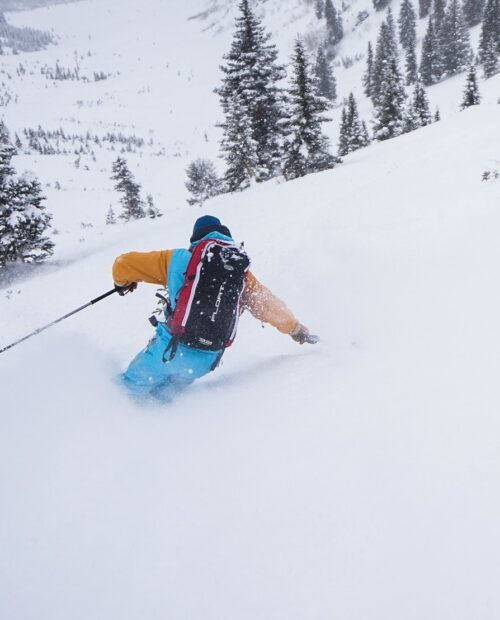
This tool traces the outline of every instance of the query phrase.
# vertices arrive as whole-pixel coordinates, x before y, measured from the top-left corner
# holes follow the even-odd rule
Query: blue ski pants
[[[219,352],[205,351],[188,347],[179,344],[174,358],[169,361],[170,350],[166,351],[171,339],[171,335],[164,323],[158,323],[155,336],[150,340],[146,348],[134,358],[127,369],[121,376],[121,380],[131,394],[138,397],[151,395],[162,400],[169,400],[197,379],[209,373],[212,369],[219,356]]]

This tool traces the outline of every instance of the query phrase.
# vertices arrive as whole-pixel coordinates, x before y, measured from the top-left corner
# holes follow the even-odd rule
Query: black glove
[[[316,344],[319,340],[318,336],[312,335],[309,332],[308,328],[303,325],[298,323],[295,328],[290,334],[293,340],[301,345],[305,343],[312,344]]]
[[[137,282],[134,282],[130,284],[125,286],[120,286],[116,284],[115,285],[115,289],[121,297],[136,290],[137,286]]]

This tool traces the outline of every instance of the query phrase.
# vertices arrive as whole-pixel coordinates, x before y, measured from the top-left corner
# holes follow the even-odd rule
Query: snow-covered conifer
[[[430,7],[431,9],[432,0],[419,0],[419,16],[420,18],[424,18],[428,16],[429,15]]]
[[[325,0],[315,0],[315,13],[318,19],[322,19],[324,15],[325,5]]]
[[[369,139],[365,123],[360,121],[357,103],[352,92],[350,94],[346,104],[343,109],[338,149],[338,155],[342,157],[369,144]]]
[[[420,78],[418,78],[415,84],[412,96],[411,103],[412,114],[416,124],[416,128],[428,125],[432,123],[432,114],[431,116],[429,101],[423,84]]]
[[[326,39],[328,46],[333,47],[339,43],[343,36],[343,24],[341,14],[335,7],[332,0],[326,0],[324,11],[326,21],[327,35]]]
[[[329,141],[322,131],[321,125],[328,120],[322,115],[328,108],[328,102],[319,95],[314,77],[302,42],[298,39],[295,44],[293,58],[293,73],[288,93],[288,118],[286,126],[286,138],[283,165],[283,171],[286,179],[292,179],[333,167],[339,161],[329,153]]]
[[[384,83],[384,77],[387,67],[393,60],[397,61],[398,54],[394,23],[391,10],[388,8],[387,18],[381,24],[377,41],[375,56],[373,67],[372,92],[372,101],[376,103]]]
[[[472,27],[480,23],[482,19],[485,4],[485,0],[464,0],[463,5],[463,11],[465,20],[468,27]]]
[[[156,219],[162,217],[163,215],[159,209],[155,206],[153,198],[151,194],[147,194],[146,199],[146,215],[151,219]]]
[[[483,15],[478,55],[480,63],[483,67],[485,77],[488,78],[495,74],[499,69],[500,59],[500,0],[486,0]]]
[[[41,262],[53,254],[54,244],[45,233],[50,226],[51,217],[46,211],[42,190],[39,182],[32,174],[26,173],[17,178],[11,178],[8,183],[9,204],[0,218],[0,237],[2,241],[0,252],[0,264],[18,261],[29,263]]]
[[[446,4],[446,0],[433,0],[433,13],[432,13],[435,26],[438,32],[441,22],[445,15]]]
[[[467,75],[466,81],[461,108],[463,110],[468,107],[480,104],[481,99],[479,91],[478,84],[476,69],[475,64],[471,62]]]
[[[239,15],[236,20],[235,30],[230,50],[224,57],[225,62],[221,69],[224,75],[222,84],[217,90],[226,120],[222,126],[224,130],[224,149],[226,153],[231,139],[226,131],[235,132],[228,117],[245,116],[245,131],[249,130],[251,138],[255,144],[257,160],[256,165],[252,167],[257,180],[264,180],[278,174],[281,155],[281,122],[283,118],[283,97],[278,83],[285,75],[284,67],[277,63],[278,52],[275,45],[269,43],[270,34],[266,33],[260,21],[251,8],[248,0],[239,0]]]
[[[378,11],[382,10],[388,6],[391,0],[373,0],[373,4],[374,8]]]
[[[220,145],[226,164],[226,169],[224,177],[224,185],[227,191],[231,192],[244,190],[250,186],[252,180],[259,177],[259,163],[258,150],[259,146],[253,135],[251,118],[240,97],[235,92],[230,108],[226,114],[226,119],[223,125],[224,135]]]
[[[472,54],[468,30],[464,19],[459,0],[451,0],[448,6],[444,17],[441,22],[439,38],[440,40],[440,50],[444,71],[446,75],[453,75],[465,70],[468,66],[471,60]]]
[[[381,141],[386,140],[401,135],[404,131],[405,109],[405,93],[402,78],[398,67],[396,58],[392,58],[388,63],[384,72],[381,90],[375,105],[374,120],[374,139]]]
[[[222,180],[218,176],[215,166],[210,160],[200,158],[190,163],[186,171],[188,179],[185,185],[192,197],[186,201],[191,205],[197,205],[201,206],[205,201],[223,192]]]
[[[367,97],[371,97],[373,89],[373,74],[374,68],[373,49],[371,43],[369,41],[367,52],[367,60],[366,69],[362,79],[363,83],[364,91]]]
[[[141,187],[135,180],[124,159],[118,156],[112,167],[112,174],[111,179],[115,181],[115,190],[121,194],[120,203],[122,207],[122,212],[120,218],[127,222],[133,219],[140,219],[146,216],[143,202],[140,196]]]
[[[437,82],[441,79],[443,70],[439,49],[439,43],[435,31],[432,16],[430,16],[427,29],[422,46],[422,52],[419,73],[425,86],[431,85]]]
[[[323,45],[318,48],[314,70],[318,83],[318,90],[321,95],[333,103],[336,99],[337,95],[336,88],[336,81],[330,64],[324,50]]]
[[[399,34],[401,45],[405,51],[406,63],[406,80],[407,84],[411,84],[415,82],[417,75],[416,46],[416,13],[410,0],[403,0],[398,21],[399,27]]]
[[[115,213],[111,205],[110,205],[106,218],[106,225],[115,225],[116,223],[116,218]]]

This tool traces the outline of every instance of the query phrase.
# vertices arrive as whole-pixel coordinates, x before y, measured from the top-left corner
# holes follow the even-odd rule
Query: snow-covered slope
[[[267,183],[243,194],[215,199],[205,209],[220,216],[245,243],[254,260],[254,270],[323,340],[317,347],[303,348],[245,316],[236,345],[227,353],[223,368],[195,386],[172,406],[137,407],[111,381],[151,333],[146,319],[153,303],[153,287],[143,286],[131,297],[113,298],[0,357],[2,404],[0,419],[0,618],[32,619],[143,618],[395,619],[445,618],[490,620],[500,613],[498,557],[500,504],[498,498],[500,389],[498,384],[500,295],[497,282],[500,181],[481,182],[482,170],[499,166],[497,146],[491,131],[499,119],[497,107],[481,106],[420,131],[355,153],[339,169],[286,184]],[[149,221],[123,227],[96,252],[22,284],[21,294],[1,295],[1,338],[10,339],[110,287],[109,266],[117,253],[185,244],[193,218],[191,210],[168,209],[161,224]]]
[[[252,254],[254,270],[323,341],[306,349],[244,315],[237,342],[226,354],[222,368],[195,385],[171,406],[133,404],[112,381],[152,334],[147,319],[154,306],[154,287],[143,286],[126,298],[113,297],[0,356],[0,616],[2,620],[186,619],[353,620],[491,619],[499,616],[499,433],[500,293],[498,288],[500,179],[481,180],[484,170],[499,170],[500,76],[481,84],[485,104],[461,113],[456,110],[463,76],[429,89],[432,103],[441,107],[443,122],[353,154],[337,169],[286,184],[272,182],[209,202],[202,211],[185,205],[184,167],[195,156],[216,157],[218,102],[212,90],[219,80],[218,63],[229,45],[235,2],[195,0],[178,2],[122,0],[89,0],[8,16],[13,23],[57,31],[61,42],[45,52],[1,58],[4,85],[14,96],[3,112],[11,130],[41,126],[76,133],[118,131],[154,141],[128,158],[145,190],[152,191],[164,218],[105,228],[106,209],[118,201],[109,178],[111,161],[119,153],[100,148],[74,165],[76,157],[20,155],[14,164],[33,168],[43,180],[58,233],[55,259],[0,291],[0,347],[111,288],[111,262],[120,252],[185,246],[195,217],[206,212],[220,216]],[[318,27],[310,2],[268,0],[259,4],[285,59],[297,33],[309,33]],[[54,67],[57,60],[66,67],[80,66],[82,74],[110,73],[106,81],[52,83],[39,72],[44,64]],[[381,16],[372,14],[360,29],[348,33],[339,50],[342,57],[364,53],[368,38],[374,39]],[[339,93],[359,92],[364,60],[337,70]],[[355,0],[343,15],[348,28],[370,0]],[[29,70],[17,76],[19,62]]]

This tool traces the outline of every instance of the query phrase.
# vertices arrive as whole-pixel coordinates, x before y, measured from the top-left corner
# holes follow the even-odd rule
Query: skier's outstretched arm
[[[301,344],[309,341],[310,334],[308,329],[299,322],[283,301],[274,295],[268,288],[261,284],[250,271],[247,276],[243,299],[243,306],[248,309],[255,318],[263,322],[271,324],[281,332],[290,335],[293,339]]]
[[[134,283],[143,282],[165,286],[167,285],[167,280],[168,268],[173,250],[165,250],[142,253],[143,252],[132,252],[121,255],[115,261],[113,265],[113,279],[117,287],[128,287]]]

